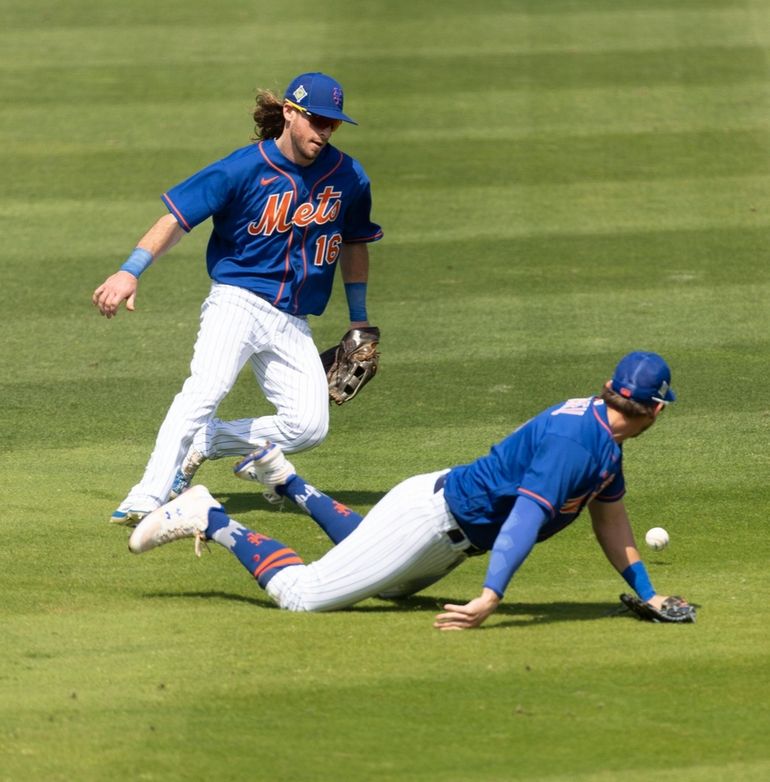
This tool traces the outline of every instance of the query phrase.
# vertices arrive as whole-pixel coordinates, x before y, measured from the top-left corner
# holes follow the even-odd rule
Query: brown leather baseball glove
[[[670,596],[664,601],[660,610],[656,609],[646,602],[633,595],[625,593],[620,596],[621,601],[628,610],[642,620],[658,623],[691,623],[696,621],[696,609],[679,596]]]
[[[324,351],[320,355],[328,379],[330,400],[340,405],[354,397],[362,387],[374,377],[378,368],[380,354],[378,350],[380,331],[378,327],[363,327],[349,330],[343,337],[339,344]]]

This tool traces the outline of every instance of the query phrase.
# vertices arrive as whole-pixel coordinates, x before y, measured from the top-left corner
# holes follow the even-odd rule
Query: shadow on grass
[[[484,625],[481,629],[490,630],[512,626],[560,622],[591,621],[612,616],[629,615],[623,607],[616,604],[606,603],[553,602],[549,603],[525,603],[503,604],[499,606],[489,624]],[[355,605],[332,613],[346,612],[366,614],[381,613],[427,612],[433,614],[443,611],[444,603],[462,604],[466,601],[416,595],[401,600],[379,601],[375,604]],[[162,592],[145,593],[145,597],[153,599],[192,599],[221,600],[246,603],[255,607],[279,610],[273,602],[265,597],[252,597],[239,594],[214,590],[210,591]],[[499,622],[501,617],[507,618]]]
[[[521,603],[499,606],[495,613],[498,617],[502,615],[508,617],[505,621],[500,621],[489,625],[486,629],[493,629],[525,624],[547,624],[557,622],[593,621],[619,615],[626,610],[616,603],[592,603],[554,602],[552,603]]]
[[[550,602],[552,603],[521,603],[501,604],[487,623],[480,629],[489,630],[517,625],[544,624],[566,621],[591,621],[620,614],[622,607],[612,603]],[[443,612],[445,604],[463,605],[468,599],[461,600],[430,598],[418,595],[397,601],[390,601],[388,605],[356,606],[346,610],[365,612],[413,611],[421,610]],[[507,618],[500,622],[501,617]]]
[[[306,515],[299,507],[289,500],[285,500],[281,507],[269,504],[263,497],[259,484],[255,484],[255,491],[219,493],[215,495],[224,506],[228,513],[236,517],[238,513],[242,513],[259,510]],[[333,490],[327,493],[340,503],[355,507],[371,507],[384,496],[384,492]]]
[[[234,593],[230,593],[216,590],[209,591],[190,591],[180,592],[160,591],[144,593],[143,597],[154,599],[192,599],[221,600],[246,603],[261,608],[279,609],[268,597],[253,597]]]

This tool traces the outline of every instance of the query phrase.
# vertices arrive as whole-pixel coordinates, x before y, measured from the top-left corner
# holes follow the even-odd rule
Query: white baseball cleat
[[[233,470],[236,476],[245,480],[259,482],[269,490],[263,495],[270,503],[279,504],[284,499],[275,491],[275,487],[285,485],[292,476],[296,475],[296,468],[289,462],[279,446],[268,441],[263,447],[254,451],[234,466]]]
[[[197,485],[177,498],[156,509],[145,517],[134,530],[129,539],[129,549],[132,553],[139,554],[169,542],[185,538],[195,538],[195,554],[200,557],[200,544],[205,541],[205,531],[208,526],[208,514],[211,509],[223,507],[213,498],[204,485]]]
[[[153,503],[149,500],[136,501],[129,497],[124,500],[112,514],[110,518],[110,523],[128,526],[135,526],[145,517],[157,507],[157,503]]]
[[[176,474],[169,495],[169,499],[173,499],[179,496],[188,489],[191,482],[195,474],[200,467],[208,458],[191,445],[184,459],[180,468]]]

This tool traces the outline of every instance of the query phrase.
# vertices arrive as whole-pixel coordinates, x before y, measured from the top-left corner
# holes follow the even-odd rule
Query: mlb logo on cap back
[[[667,403],[675,401],[676,396],[670,386],[671,380],[671,373],[667,363],[659,354],[650,352],[636,351],[625,356],[617,365],[610,385],[612,390],[624,397],[643,403]]]
[[[285,99],[311,114],[354,124],[359,124],[354,120],[343,113],[344,95],[341,85],[333,78],[320,72],[311,72],[299,75],[289,84],[284,95]]]

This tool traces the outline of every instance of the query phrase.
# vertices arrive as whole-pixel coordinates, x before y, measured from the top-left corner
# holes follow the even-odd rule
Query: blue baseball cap
[[[313,115],[342,121],[357,125],[358,123],[343,112],[344,93],[341,86],[334,78],[319,72],[310,72],[299,75],[290,83],[285,92],[284,99]]]
[[[632,399],[638,402],[648,404],[654,402],[667,404],[675,401],[676,395],[670,387],[671,377],[671,371],[665,360],[659,354],[652,352],[636,351],[628,354],[621,359],[616,368],[610,384],[612,390],[624,397]]]

